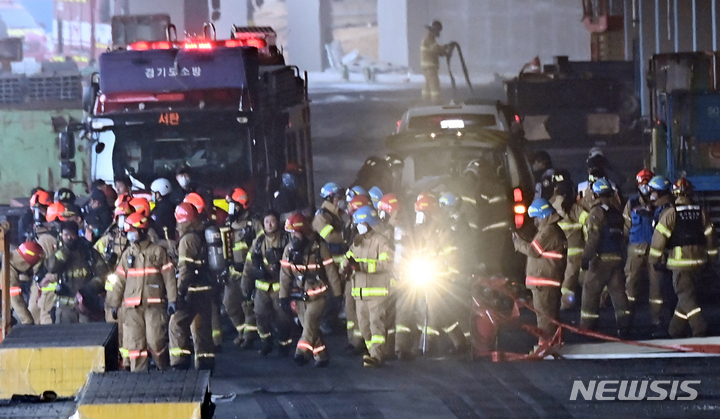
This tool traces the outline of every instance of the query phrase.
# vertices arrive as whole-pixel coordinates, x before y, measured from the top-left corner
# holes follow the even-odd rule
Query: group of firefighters
[[[527,212],[535,221],[538,231],[535,237],[527,241],[515,236],[516,249],[528,256],[526,285],[532,290],[535,308],[539,311],[538,326],[544,333],[541,344],[550,342],[556,331],[560,310],[572,307],[575,301],[575,293],[582,289],[580,327],[592,330],[597,328],[600,316],[599,309],[607,291],[614,307],[618,336],[627,337],[639,304],[640,290],[645,282],[648,288],[650,313],[654,337],[668,336],[675,338],[685,336],[689,324],[692,336],[703,336],[708,328],[697,301],[696,288],[706,265],[712,265],[717,258],[713,227],[706,212],[693,198],[693,186],[686,178],[680,178],[673,184],[664,176],[657,176],[647,169],[641,170],[636,177],[637,191],[622,207],[619,192],[606,174],[607,161],[600,149],[592,149],[588,161],[589,180],[578,185],[578,195],[566,171],[552,169],[548,155],[542,151],[535,155],[534,167],[538,180],[535,200]],[[671,274],[677,301],[671,320],[663,319],[663,301],[662,283],[666,274]]]

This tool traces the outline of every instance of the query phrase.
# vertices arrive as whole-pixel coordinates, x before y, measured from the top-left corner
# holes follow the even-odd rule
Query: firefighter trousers
[[[427,333],[428,341],[431,342],[445,333],[448,337],[456,349],[464,348],[468,343],[463,328],[469,332],[469,321],[470,317],[469,300],[465,300],[469,295],[469,289],[462,293],[462,287],[459,281],[445,281],[441,284],[437,284],[427,297],[428,322]],[[422,331],[425,325],[418,325]]]
[[[568,257],[567,264],[562,285],[562,293],[563,295],[568,292],[576,293],[578,289],[579,284],[579,280],[581,268],[581,258],[577,257]]]
[[[425,84],[422,91],[423,100],[435,104],[440,104],[442,100],[441,87],[439,77],[439,68],[432,67],[430,68],[423,68],[422,71],[425,78]]]
[[[149,361],[148,357],[150,354],[159,370],[167,370],[169,365],[168,352],[168,323],[167,308],[165,304],[148,304],[132,307],[125,307],[123,311],[123,347],[121,351],[124,357],[129,359],[130,368],[132,372],[148,371]]]
[[[618,329],[624,329],[629,327],[630,317],[630,309],[626,294],[621,257],[613,255],[605,260],[599,258],[592,262],[590,268],[585,275],[581,307],[581,327],[592,330],[596,328],[599,318],[599,311],[600,297],[603,290],[607,285],[614,308]]]
[[[240,279],[233,277],[227,282],[224,290],[223,303],[229,318],[238,332],[239,336],[246,340],[257,340],[257,326],[253,303],[252,301],[246,301],[244,294],[240,286]],[[219,308],[213,311],[213,338],[217,346],[222,342],[222,336],[219,312]]]
[[[34,324],[41,324],[41,308],[39,304],[40,294],[40,290],[37,284],[33,280],[30,286],[30,295],[28,303],[28,309],[33,317]]]
[[[53,321],[55,309],[56,295],[53,287],[46,287],[46,289],[41,291],[41,294],[38,301],[38,304],[40,308],[40,324],[45,325],[49,324],[53,324]]]
[[[254,310],[257,321],[257,325],[259,337],[264,341],[268,339],[273,339],[273,334],[278,341],[280,346],[284,347],[292,344],[291,332],[292,320],[288,314],[279,307],[279,295],[278,291],[263,291],[256,288],[254,300]]]
[[[543,344],[545,340],[551,340],[557,330],[557,326],[553,321],[559,319],[560,301],[562,295],[560,287],[554,286],[530,286],[533,298],[533,308],[540,313],[537,316],[537,327],[545,334],[544,338],[539,338],[539,344]]]
[[[105,321],[108,323],[116,323],[118,332],[118,342],[121,347],[123,343],[123,316],[122,318],[123,311],[123,307],[118,308],[117,320],[112,317],[112,308],[105,305]],[[125,365],[125,358],[122,358],[122,363],[121,367],[129,367],[129,365]]]
[[[20,294],[11,296],[11,306],[15,316],[21,324],[26,325],[30,325],[34,324],[34,318],[29,310],[27,305],[21,292]]]
[[[347,336],[349,344],[356,348],[361,349],[364,345],[363,336],[359,327],[356,303],[355,299],[352,295],[352,288],[350,283],[345,283],[344,297],[346,316]]]
[[[387,332],[386,314],[387,302],[388,297],[374,297],[365,299],[359,298],[355,298],[355,303],[358,321],[358,326],[365,344],[371,357],[381,362],[385,359],[385,348]]]
[[[186,369],[190,367],[192,358],[191,341],[191,334],[194,348],[196,369],[213,369],[215,361],[214,345],[212,333],[212,308],[213,290],[207,290],[195,291],[189,290],[185,306],[171,316],[169,325],[170,363],[173,368]]]
[[[632,310],[634,311],[638,303],[639,294],[642,282],[648,280],[649,296],[649,308],[652,324],[657,325],[661,324],[661,311],[663,303],[662,290],[661,286],[662,282],[662,275],[657,272],[653,266],[649,265],[648,261],[648,257],[646,253],[647,245],[631,245],[628,246],[628,253],[625,267],[626,285],[626,292],[628,300]]]
[[[328,353],[325,347],[320,330],[321,318],[326,302],[326,297],[324,295],[315,299],[307,301],[296,301],[296,305],[299,319],[303,329],[301,337],[297,345],[296,352],[296,356],[302,356],[308,359],[312,357],[317,361],[323,361],[329,358]]]
[[[396,294],[395,305],[395,345],[394,349],[396,353],[408,353],[415,349],[419,339],[420,329],[418,326],[418,317],[416,312],[418,299],[415,290],[410,287],[407,281],[398,284],[393,290]]]
[[[702,314],[696,298],[696,286],[695,282],[699,276],[702,270],[700,267],[694,269],[672,270],[673,274],[673,287],[678,299],[677,305],[669,325],[668,333],[674,338],[682,337],[689,323],[694,337],[704,336],[707,330],[707,324]]]
[[[74,305],[65,305],[61,304],[56,306],[55,319],[55,323],[61,324],[82,323],[89,323],[89,317],[79,313],[75,310]]]
[[[384,304],[386,331],[386,344],[384,349],[386,356],[390,357],[394,355],[395,351],[396,333],[396,301],[398,297],[398,293],[394,285],[390,287],[390,292]]]

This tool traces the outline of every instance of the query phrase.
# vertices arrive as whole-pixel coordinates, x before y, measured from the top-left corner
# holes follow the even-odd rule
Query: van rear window
[[[476,128],[491,127],[497,125],[496,116],[491,114],[444,114],[442,115],[432,115],[411,117],[408,124],[408,130],[418,130],[422,131],[427,130],[455,129],[468,128]]]

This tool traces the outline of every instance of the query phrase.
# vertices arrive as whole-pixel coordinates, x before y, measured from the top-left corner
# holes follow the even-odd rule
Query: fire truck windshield
[[[249,179],[252,170],[249,135],[238,130],[238,132],[218,132],[211,135],[179,135],[169,132],[163,135],[125,136],[117,138],[113,155],[113,161],[115,173],[129,172],[137,179],[147,185],[159,176],[173,178],[178,167],[184,165],[190,168],[195,180],[220,187],[240,184]]]

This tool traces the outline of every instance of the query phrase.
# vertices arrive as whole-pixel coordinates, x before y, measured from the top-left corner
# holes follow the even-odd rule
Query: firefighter
[[[279,355],[283,357],[288,356],[291,349],[292,339],[290,333],[292,325],[292,318],[279,306],[280,272],[280,262],[282,258],[283,252],[289,241],[288,237],[279,225],[280,215],[273,211],[269,211],[263,218],[264,233],[260,235],[252,242],[244,265],[241,286],[246,299],[254,301],[254,308],[257,321],[258,333],[262,341],[262,346],[258,353],[264,357],[272,351],[274,344],[273,338],[277,338],[279,346]]]
[[[35,280],[39,293],[37,303],[39,314],[39,321],[35,323],[45,325],[54,323],[55,309],[55,291],[57,287],[57,275],[49,273],[47,265],[47,261],[52,254],[57,250],[59,233],[58,229],[61,222],[66,219],[62,216],[65,212],[65,207],[61,202],[56,202],[49,205],[47,209],[46,216],[47,222],[35,226],[35,237],[43,249],[44,257],[43,265],[35,272]],[[32,312],[32,300],[30,306]]]
[[[649,284],[649,296],[651,323],[657,329],[661,323],[661,311],[663,302],[661,288],[661,276],[648,262],[648,255],[654,230],[653,220],[654,216],[652,203],[650,197],[652,189],[649,184],[654,175],[649,169],[643,169],[637,174],[636,178],[638,193],[630,198],[623,209],[624,225],[624,234],[628,241],[627,258],[625,268],[627,297],[633,314],[636,310],[636,306],[639,295],[640,283],[647,277]]]
[[[215,362],[214,343],[212,337],[212,320],[213,280],[207,267],[207,250],[204,235],[204,229],[195,207],[187,203],[182,203],[177,206],[174,216],[177,222],[178,244],[178,270],[176,312],[170,317],[169,332],[170,353],[171,366],[175,369],[189,369],[191,362],[191,325],[196,368],[213,370]]]
[[[281,174],[281,183],[277,191],[274,192],[271,205],[272,209],[281,214],[281,222],[284,222],[290,216],[297,211],[303,211],[307,206],[306,201],[300,192],[300,177],[301,173],[299,168],[293,168],[289,167]]]
[[[149,202],[146,198],[140,197],[133,197],[128,201],[131,207],[133,207],[134,211],[139,213],[148,219],[148,223],[150,227],[148,234],[149,239],[154,243],[162,242],[156,231],[155,221],[151,217],[151,207]],[[169,252],[169,245],[165,242],[160,244]]]
[[[262,224],[252,216],[249,210],[250,201],[246,192],[241,188],[235,188],[230,196],[226,197],[229,204],[229,219],[233,245],[232,250],[233,263],[230,269],[230,277],[225,287],[223,303],[230,318],[238,333],[234,341],[234,345],[238,345],[243,349],[252,349],[258,337],[257,323],[255,313],[254,302],[244,294],[241,285],[245,264],[252,242],[262,231]],[[218,339],[220,331],[219,323],[213,322],[213,339]]]
[[[581,267],[581,261],[585,243],[583,232],[583,226],[588,216],[588,212],[583,209],[575,200],[576,196],[573,184],[568,172],[559,170],[554,173],[551,182],[552,196],[549,201],[555,210],[562,219],[558,223],[565,234],[568,243],[567,258],[567,263],[561,290],[562,295],[561,302],[561,310],[571,309],[575,304],[575,293],[578,286]]]
[[[717,249],[714,243],[714,233],[713,226],[704,210],[690,199],[693,188],[691,183],[686,178],[680,178],[673,187],[673,191],[677,198],[674,206],[669,205],[662,208],[653,234],[648,262],[661,271],[668,269],[672,272],[674,289],[678,300],[668,331],[671,337],[676,338],[683,336],[689,323],[693,336],[704,336],[707,330],[707,325],[697,302],[695,286],[706,263],[714,263],[717,257]],[[650,182],[656,202],[660,201],[659,197],[665,195],[669,183],[666,179],[656,176]],[[667,250],[667,260],[663,263],[663,254]]]
[[[26,275],[32,277],[32,270],[42,261],[43,255],[43,249],[37,242],[29,241],[21,244],[15,252],[11,252],[9,259],[9,278],[11,305],[17,319],[24,325],[30,325],[34,324],[34,319],[28,308],[28,304],[23,297],[23,292],[21,284],[21,275]]]
[[[30,202],[33,222],[31,226],[32,230],[28,236],[28,240],[37,241],[43,248],[43,253],[42,258],[44,259],[55,250],[57,232],[53,227],[53,223],[47,220],[48,209],[53,203],[52,197],[50,193],[41,189],[39,189],[33,193]],[[33,277],[39,279],[30,283],[30,294],[28,306],[34,320],[34,324],[41,324],[41,308],[39,304],[41,296],[40,283],[48,273],[43,263],[36,265]],[[48,324],[52,323],[52,318],[47,318],[44,324]]]
[[[368,367],[380,366],[384,363],[388,320],[386,316],[387,302],[390,292],[390,286],[393,250],[390,241],[380,233],[373,229],[381,223],[375,209],[369,205],[357,210],[353,215],[353,220],[358,232],[345,256],[341,271],[351,271],[351,294],[355,301],[359,329],[369,353],[363,356],[363,366]]]
[[[516,250],[528,256],[526,267],[526,277],[525,284],[532,292],[534,309],[540,313],[537,317],[537,324],[542,334],[537,343],[541,347],[551,343],[557,331],[557,325],[552,321],[558,319],[559,315],[562,282],[565,274],[567,259],[567,240],[564,232],[558,224],[562,218],[548,201],[542,198],[533,201],[528,210],[528,215],[533,218],[538,231],[531,242],[527,242],[514,232],[512,237]]]
[[[151,183],[151,189],[155,206],[152,212],[152,218],[154,221],[154,229],[159,236],[169,241],[175,239],[176,225],[176,220],[174,214],[174,204],[171,199],[172,187],[171,182],[167,179],[163,178],[159,178]]]
[[[550,186],[550,180],[555,172],[551,158],[548,152],[544,150],[540,150],[535,153],[532,159],[532,170],[535,183],[535,194],[534,199],[543,198],[547,200],[552,194],[552,189]]]
[[[326,243],[312,230],[309,220],[298,212],[287,219],[284,229],[291,234],[291,241],[285,248],[281,262],[280,287],[279,295],[281,307],[288,313],[291,309],[291,301],[294,300],[300,322],[303,328],[302,336],[298,342],[294,359],[298,365],[305,365],[311,358],[315,358],[315,367],[326,367],[330,361],[320,330],[321,317],[324,309],[328,293],[332,292],[336,298],[341,296],[341,286],[338,271]]]
[[[85,238],[92,242],[96,241],[112,223],[113,219],[113,212],[107,202],[107,198],[105,194],[101,189],[93,189],[88,202],[85,207],[85,215],[86,233]]]
[[[448,46],[438,44],[437,40],[443,28],[441,21],[435,20],[427,27],[428,32],[421,44],[420,51],[421,68],[425,78],[425,84],[422,92],[423,100],[437,105],[441,103],[442,97],[439,75],[439,57],[448,55]]]
[[[107,265],[100,254],[91,245],[87,240],[78,236],[78,225],[72,221],[64,221],[60,227],[62,243],[55,252],[48,257],[47,266],[49,272],[57,275],[58,279],[56,290],[56,313],[55,323],[84,323],[90,321],[92,316],[102,311],[102,305],[99,295],[103,291],[104,280],[109,272]]]
[[[452,243],[451,238],[447,231],[443,231],[438,208],[438,199],[433,194],[425,192],[419,195],[415,203],[415,226],[413,233],[411,248],[409,254],[415,255],[410,264],[415,264],[420,259],[431,259],[434,263],[433,269],[429,274],[434,276],[428,284],[423,284],[421,292],[425,297],[427,316],[427,328],[424,324],[418,327],[425,331],[430,353],[435,353],[439,350],[440,340],[443,334],[447,336],[453,345],[451,351],[462,352],[468,348],[468,343],[461,327],[458,315],[458,308],[462,308],[465,303],[464,298],[465,294],[458,294],[459,283],[459,247]],[[428,273],[415,272],[415,268],[410,267],[414,274],[428,275]],[[409,277],[406,281],[415,281],[416,278]]]
[[[593,182],[592,191],[594,204],[590,211],[586,222],[587,238],[582,257],[582,269],[586,270],[581,306],[581,315],[580,324],[582,328],[593,330],[598,326],[600,298],[603,289],[607,286],[615,311],[619,337],[626,337],[629,330],[631,314],[625,289],[622,255],[624,219],[615,199],[616,193],[608,180],[600,178]]]
[[[168,369],[168,316],[174,314],[176,310],[177,286],[174,265],[170,260],[165,249],[149,240],[148,233],[150,226],[147,218],[138,211],[127,217],[125,224],[125,231],[131,246],[122,253],[115,276],[108,276],[106,285],[107,295],[106,304],[111,307],[116,320],[119,308],[123,305],[123,340],[121,354],[129,361],[131,372],[147,371],[149,366],[148,348],[158,369],[163,370]]]

